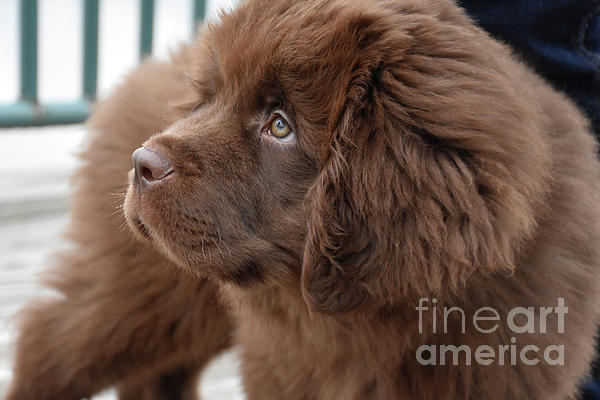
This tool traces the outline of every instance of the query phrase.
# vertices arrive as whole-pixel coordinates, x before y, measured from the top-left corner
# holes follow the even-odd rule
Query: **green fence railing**
[[[83,70],[82,95],[80,99],[72,102],[48,103],[40,103],[38,96],[38,0],[20,0],[20,93],[19,100],[15,103],[0,105],[0,127],[27,126],[78,123],[83,122],[87,117],[96,98],[97,85],[98,53],[99,0],[81,0],[83,4],[83,37],[82,66]],[[140,0],[140,41],[139,52],[141,60],[152,52],[154,16],[154,0]],[[206,10],[206,0],[193,0],[193,10],[192,15],[194,28],[198,21],[204,18]]]

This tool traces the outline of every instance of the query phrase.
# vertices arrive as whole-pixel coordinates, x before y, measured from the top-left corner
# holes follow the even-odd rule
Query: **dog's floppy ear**
[[[303,294],[311,309],[331,314],[345,312],[364,306],[392,306],[402,298],[441,295],[458,289],[468,278],[496,271],[511,272],[514,268],[514,254],[535,228],[535,212],[545,193],[550,166],[547,148],[541,134],[542,118],[533,105],[536,101],[524,89],[514,87],[523,72],[506,49],[475,29],[465,29],[433,19],[399,22],[395,26],[412,26],[410,46],[402,50],[393,46],[377,47],[384,40],[381,34],[361,51],[333,117],[320,173],[307,198],[308,228],[302,271]]]

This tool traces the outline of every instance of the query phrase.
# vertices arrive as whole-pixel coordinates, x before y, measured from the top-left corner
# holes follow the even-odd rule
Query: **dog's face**
[[[256,284],[302,285],[304,296],[312,308],[329,313],[348,311],[363,305],[391,305],[403,296],[429,294],[455,287],[475,272],[512,268],[513,253],[534,228],[533,210],[542,195],[548,167],[546,152],[536,133],[536,117],[524,96],[515,92],[510,71],[502,71],[505,50],[471,26],[456,7],[446,2],[393,1],[251,0],[204,31],[196,47],[190,95],[179,109],[182,113],[167,130],[150,138],[135,156],[136,166],[126,200],[126,217],[134,232],[149,240],[180,267],[246,287]]]

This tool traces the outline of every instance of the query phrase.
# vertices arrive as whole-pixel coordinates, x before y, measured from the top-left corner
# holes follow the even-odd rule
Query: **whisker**
[[[123,204],[119,204],[121,205],[116,206],[116,208],[113,212],[109,214],[109,217],[112,217],[118,214],[123,213],[123,208],[124,208]]]
[[[222,237],[218,228],[216,229],[219,237],[219,241],[224,245],[229,254],[229,257],[232,258],[232,254],[230,248],[226,242],[224,241],[223,241]]]
[[[219,251],[219,252],[221,256],[221,258],[224,258],[224,256],[222,252],[220,247],[213,237],[211,237],[211,239]]]

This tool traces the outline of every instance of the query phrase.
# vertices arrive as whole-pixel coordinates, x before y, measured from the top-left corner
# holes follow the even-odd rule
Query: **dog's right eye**
[[[284,118],[278,115],[272,122],[270,127],[270,131],[272,135],[279,139],[282,139],[286,137],[290,134],[291,130],[290,126]]]
[[[266,133],[272,138],[278,141],[278,142],[287,143],[293,142],[295,139],[295,135],[291,125],[283,114],[279,112],[275,112],[272,116],[266,128]]]

